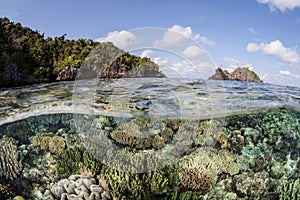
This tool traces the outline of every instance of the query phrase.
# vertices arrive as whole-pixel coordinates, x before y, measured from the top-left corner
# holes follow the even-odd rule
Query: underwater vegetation
[[[290,199],[295,200],[300,198],[300,113],[289,110],[276,110],[264,113],[244,114],[215,119],[202,120],[164,119],[160,120],[140,117],[132,118],[118,118],[102,116],[88,117],[78,115],[75,121],[69,115],[61,114],[56,114],[52,116],[33,119],[15,122],[16,126],[23,127],[27,138],[17,135],[23,132],[14,127],[13,123],[0,127],[2,135],[0,141],[0,198],[11,199],[15,197],[29,199],[152,199],[171,199],[175,200],[194,199]],[[171,159],[161,163],[161,159],[170,157],[172,152],[176,155],[175,160]],[[153,156],[155,152],[159,152],[160,157]],[[89,134],[82,134],[85,130],[90,130]],[[116,149],[108,148],[112,143]],[[54,128],[55,121],[59,124]],[[77,132],[75,126],[80,127]],[[91,125],[97,128],[91,129]]]

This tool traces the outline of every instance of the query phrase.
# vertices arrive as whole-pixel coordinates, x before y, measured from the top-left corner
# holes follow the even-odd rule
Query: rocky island
[[[142,58],[138,56],[132,55],[117,47],[112,42],[96,42],[90,39],[84,39],[72,40],[66,39],[65,35],[53,38],[45,36],[38,31],[35,31],[27,27],[23,27],[20,23],[11,22],[8,18],[4,17],[0,19],[0,87],[6,86],[15,86],[37,83],[70,80],[77,78],[109,78],[132,77],[162,77],[163,75],[159,70],[159,66],[153,62],[148,58]]]
[[[231,73],[226,70],[223,70],[219,67],[218,67],[215,72],[215,74],[210,77],[209,76],[209,80],[228,80],[237,81],[256,82],[263,82],[255,72],[246,67],[243,68],[239,67],[232,72]]]

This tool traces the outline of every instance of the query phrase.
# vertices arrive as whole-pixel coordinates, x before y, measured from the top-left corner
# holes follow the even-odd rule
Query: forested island
[[[66,35],[53,38],[49,37],[45,38],[44,34],[42,34],[27,27],[23,27],[20,23],[11,22],[7,17],[0,18],[0,86],[13,86],[61,80],[74,80],[79,71],[79,68],[83,65],[86,72],[81,74],[81,78],[93,77],[102,78],[139,77],[148,77],[146,76],[162,77],[163,75],[159,70],[159,66],[151,61],[149,58],[143,58],[133,55],[118,48],[110,42],[104,43],[96,42],[90,39],[84,39],[72,40],[66,39]]]

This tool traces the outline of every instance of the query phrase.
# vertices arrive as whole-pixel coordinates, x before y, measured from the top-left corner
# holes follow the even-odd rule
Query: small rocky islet
[[[205,120],[165,119],[154,119],[142,117],[126,118],[103,116],[90,116],[78,114],[74,123],[74,114],[55,114],[31,117],[23,120],[2,125],[0,129],[0,156],[0,198],[5,199],[17,199],[21,197],[25,199],[225,199],[299,199],[300,183],[300,113],[292,110],[276,110],[263,113],[243,114]],[[148,162],[142,164],[138,164],[150,152],[161,151],[166,156],[170,156],[171,149],[180,152],[172,162],[162,163],[154,157],[145,158]],[[107,148],[108,140],[120,149],[116,153]],[[98,136],[91,139],[85,138],[92,133],[83,133],[87,130]],[[144,155],[129,158],[127,152],[137,155]],[[126,167],[121,160],[126,157]]]

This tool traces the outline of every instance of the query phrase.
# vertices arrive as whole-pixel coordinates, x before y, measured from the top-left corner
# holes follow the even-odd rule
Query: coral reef
[[[100,173],[102,166],[102,165],[99,161],[95,159],[93,155],[85,149],[81,147],[74,147],[76,148],[71,148],[66,150],[62,153],[61,157],[57,162],[57,171],[59,178],[65,178],[73,174],[77,174],[84,170],[87,170],[94,175]]]
[[[0,199],[9,199],[15,196],[13,189],[10,184],[1,184],[0,182]]]
[[[52,153],[59,155],[64,151],[66,146],[64,138],[60,136],[54,135],[51,133],[42,133],[44,134],[39,134],[34,136],[31,141],[32,141],[32,145],[36,147],[40,147],[43,150],[48,150]]]
[[[231,132],[231,136],[229,140],[229,147],[232,151],[236,153],[240,153],[244,145],[244,136],[242,136],[240,131],[238,130],[236,130]]]
[[[226,173],[233,175],[238,174],[240,166],[235,162],[233,157],[231,153],[226,150],[222,150],[215,152],[213,150],[201,149],[197,152],[195,152],[180,159],[178,164],[180,180],[181,187],[185,189],[195,190],[200,191],[204,194],[208,192],[208,191],[216,182],[219,174]]]
[[[278,186],[277,191],[279,194],[279,199],[282,200],[299,200],[300,198],[300,180],[298,179],[296,180],[291,180],[287,182],[286,182],[282,185],[280,185]]]
[[[172,166],[167,166],[162,169],[146,173],[132,173],[121,171],[119,171],[109,167],[104,167],[101,175],[105,179],[109,181],[111,189],[111,193],[114,199],[156,199],[161,196],[169,196],[178,190],[179,178],[177,170]]]
[[[45,200],[64,199],[92,199],[99,200],[104,199],[108,200],[111,199],[109,192],[104,190],[105,189],[101,187],[96,179],[88,176],[75,175],[71,175],[68,179],[63,179],[54,184],[50,189],[46,190],[44,194],[44,198]]]
[[[29,138],[31,137],[33,133],[30,127],[30,126],[26,120],[21,120],[23,121],[19,121],[12,124],[9,124],[6,129],[6,135],[7,137],[11,137],[15,139],[20,141],[22,143],[27,143],[29,142]]]
[[[159,149],[163,147],[168,141],[170,141],[175,133],[174,133],[173,129],[178,129],[177,124],[169,120],[165,122],[163,121],[161,122],[159,121],[155,123],[155,121],[151,123],[151,120],[147,118],[137,117],[131,121],[120,125],[116,129],[109,133],[109,135],[116,143],[138,149],[147,149],[152,148]],[[172,128],[166,126],[169,124]]]
[[[254,174],[244,173],[234,176],[233,181],[233,186],[235,189],[238,196],[238,197],[242,198],[253,199],[264,199],[268,197],[270,186],[270,180],[268,177],[268,173],[266,172],[260,172]]]
[[[226,133],[222,130],[223,126],[221,122],[221,121],[215,119],[213,120],[208,120],[200,121],[199,126],[196,131],[193,132],[193,137],[194,145],[199,146],[212,147],[216,146],[218,148],[226,148],[228,144],[228,139]]]
[[[0,140],[0,177],[2,176],[8,179],[12,180],[17,178],[17,177],[20,173],[22,169],[22,165],[20,161],[19,160],[19,156],[17,151],[17,147],[14,140],[10,138],[7,138]]]

